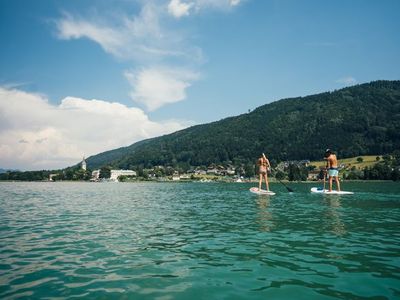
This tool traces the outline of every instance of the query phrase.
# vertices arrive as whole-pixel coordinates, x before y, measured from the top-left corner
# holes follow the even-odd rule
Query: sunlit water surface
[[[308,193],[313,184],[290,184],[295,193],[289,193],[281,184],[270,184],[277,195],[271,197],[254,195],[248,191],[250,184],[182,183],[4,183],[0,184],[0,299],[26,298],[39,299],[61,298],[118,299],[363,299],[400,299],[400,184],[391,182],[343,183],[343,189],[355,191],[355,195],[331,196]]]

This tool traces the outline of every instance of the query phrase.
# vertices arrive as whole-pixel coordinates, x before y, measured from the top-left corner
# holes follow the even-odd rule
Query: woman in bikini
[[[268,159],[267,158],[263,152],[262,155],[258,160],[259,170],[259,190],[261,190],[262,182],[263,177],[265,180],[266,186],[266,190],[269,191],[268,174],[268,169],[270,168],[270,164]]]

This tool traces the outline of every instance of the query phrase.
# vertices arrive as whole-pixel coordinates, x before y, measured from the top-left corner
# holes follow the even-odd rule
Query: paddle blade
[[[289,191],[287,192],[293,193],[294,191],[294,190],[285,185],[281,180],[277,180]]]

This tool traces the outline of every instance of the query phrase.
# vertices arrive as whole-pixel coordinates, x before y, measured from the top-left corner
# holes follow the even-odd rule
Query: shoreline
[[[237,184],[254,183],[258,183],[258,180],[250,180],[246,181],[238,182],[227,180],[213,180],[209,181],[193,180],[181,180],[177,181],[171,180],[143,180],[121,181],[96,181],[74,180],[67,180],[51,181],[45,180],[41,181],[15,180],[0,180],[0,183],[7,182],[13,182],[18,183],[25,182],[48,183],[57,183],[61,182],[78,183],[76,182],[83,183],[142,183],[146,182],[151,183],[233,183]],[[355,180],[341,180],[341,182],[351,183],[352,182],[397,182],[392,180],[362,180],[359,179]],[[292,184],[296,184],[300,183],[304,184],[313,183],[323,183],[323,181],[297,181],[281,180],[282,183]],[[281,183],[277,180],[269,180],[269,183]]]

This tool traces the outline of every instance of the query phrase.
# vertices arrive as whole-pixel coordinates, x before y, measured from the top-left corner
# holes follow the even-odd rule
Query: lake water
[[[72,298],[107,299],[362,299],[400,299],[400,184],[391,182],[343,183],[343,189],[355,191],[356,195],[330,196],[308,193],[313,184],[290,184],[295,193],[290,194],[280,183],[270,185],[277,195],[270,197],[251,194],[248,190],[252,184],[192,183],[13,183],[1,182],[0,187],[0,299],[26,298],[37,299]]]

